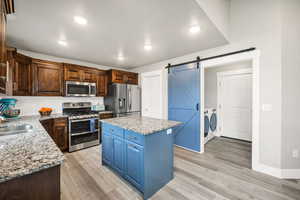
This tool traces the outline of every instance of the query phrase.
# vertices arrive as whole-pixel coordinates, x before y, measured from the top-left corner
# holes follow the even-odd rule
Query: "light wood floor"
[[[245,199],[274,200],[291,200],[300,199],[300,180],[281,180],[270,176],[255,172],[250,169],[251,163],[251,145],[248,143],[222,138],[217,138],[209,142],[206,146],[206,153],[202,154],[193,153],[179,148],[175,148],[175,175],[174,179],[151,198],[153,200],[167,200],[176,199],[185,200],[189,199],[194,200],[223,200],[228,199],[232,200]],[[61,179],[62,200],[123,200],[142,199],[137,191],[110,170],[100,164],[101,153],[98,146],[73,153],[65,153],[66,161],[62,166]]]

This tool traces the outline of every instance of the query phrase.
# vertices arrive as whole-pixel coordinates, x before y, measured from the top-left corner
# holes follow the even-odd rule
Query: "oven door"
[[[93,118],[91,119],[86,119],[70,120],[69,123],[69,152],[70,152],[85,148],[92,146],[98,145],[100,142],[99,127],[98,122],[99,124],[99,120],[97,118]]]
[[[92,118],[90,119],[82,119],[70,120],[70,129],[69,131],[71,136],[81,135],[91,133],[98,132],[98,119],[96,118]]]
[[[90,96],[90,83],[80,82],[66,81],[66,96],[72,97],[71,96],[75,97],[85,96]]]

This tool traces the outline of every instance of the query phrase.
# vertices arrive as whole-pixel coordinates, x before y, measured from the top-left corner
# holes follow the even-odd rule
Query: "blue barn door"
[[[170,68],[168,76],[168,116],[169,120],[173,120],[183,122],[183,124],[174,130],[175,140],[175,144],[182,147],[195,151],[199,152],[201,151],[200,142],[200,68],[197,68],[197,63]]]

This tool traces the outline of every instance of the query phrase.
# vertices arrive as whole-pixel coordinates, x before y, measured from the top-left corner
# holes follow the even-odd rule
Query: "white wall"
[[[282,53],[283,57],[282,64],[283,64],[282,71],[282,79],[283,83],[282,87],[283,91],[282,100],[282,111],[283,115],[282,120],[282,168],[285,169],[300,169],[300,156],[297,158],[293,158],[292,155],[293,150],[298,149],[300,155],[300,118],[299,119],[300,107],[299,103],[300,101],[300,25],[299,21],[300,17],[300,0],[289,0],[284,4],[283,11],[283,26],[282,31],[283,35],[283,49]]]
[[[94,105],[98,104],[103,104],[103,97],[86,97],[82,98],[60,97],[43,97],[27,96],[29,97],[21,96],[5,96],[5,98],[13,98],[17,99],[16,109],[17,108],[21,110],[21,116],[35,115],[39,115],[39,114],[38,110],[42,107],[49,107],[53,109],[53,113],[62,113],[62,103],[67,102],[90,102]]]
[[[222,72],[236,70],[248,68],[252,68],[252,64],[249,60],[248,62],[241,62],[228,65],[218,66],[219,67],[206,68],[205,71],[204,80],[205,78],[205,98],[205,108],[217,108],[218,88],[217,78],[217,74],[218,72]]]
[[[178,63],[186,61],[193,60],[198,56],[202,57],[211,56],[252,47],[256,47],[261,51],[260,66],[260,87],[260,100],[261,104],[271,104],[273,109],[268,112],[261,112],[260,131],[260,163],[276,168],[281,168],[281,104],[281,54],[281,7],[280,0],[231,0],[230,17],[230,44],[220,47],[183,56],[134,69],[135,71],[140,72],[156,70],[164,68],[169,63]],[[165,88],[167,88],[167,79],[165,79]],[[165,106],[165,113],[168,107]],[[166,89],[163,93],[167,93]]]
[[[230,0],[195,0],[211,20],[216,26],[221,33],[223,34],[226,39],[229,39],[229,30],[230,10]]]

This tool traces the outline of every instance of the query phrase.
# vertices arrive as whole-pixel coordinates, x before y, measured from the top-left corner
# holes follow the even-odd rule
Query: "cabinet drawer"
[[[129,130],[125,130],[125,136],[126,140],[130,141],[143,146],[144,144],[144,137],[146,137],[142,135],[135,132]]]
[[[114,135],[119,137],[124,138],[124,130],[122,128],[111,125],[110,124],[102,123],[102,130],[108,133],[110,133]]]

